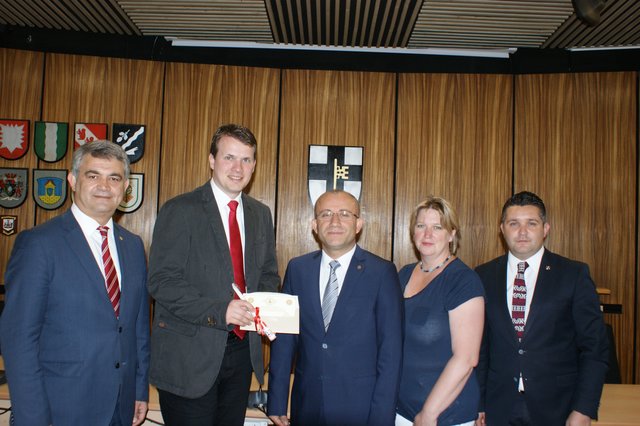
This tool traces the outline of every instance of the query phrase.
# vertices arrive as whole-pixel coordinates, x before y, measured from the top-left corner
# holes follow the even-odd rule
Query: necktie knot
[[[527,262],[519,262],[517,265],[517,272],[520,273],[524,273],[525,271],[528,267],[529,266]]]
[[[235,213],[237,209],[239,202],[235,200],[231,200],[228,204],[229,209],[230,207],[231,212]]]
[[[335,273],[336,270],[341,266],[339,262],[335,260],[332,260],[329,264],[331,271]]]
[[[108,226],[99,226],[98,229],[100,233],[103,238],[107,237],[109,228]]]

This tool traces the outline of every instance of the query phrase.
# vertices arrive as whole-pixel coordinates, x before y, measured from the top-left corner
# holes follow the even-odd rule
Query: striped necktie
[[[325,332],[328,329],[337,300],[338,299],[339,291],[338,281],[336,273],[336,269],[342,265],[337,261],[334,260],[330,262],[330,274],[328,282],[324,292],[322,303],[322,314],[325,328]]]
[[[117,273],[116,270],[115,265],[111,256],[108,244],[108,226],[99,226],[98,229],[102,237],[101,252],[105,277],[105,283],[108,296],[113,308],[116,317],[119,317],[120,303],[120,291]]]

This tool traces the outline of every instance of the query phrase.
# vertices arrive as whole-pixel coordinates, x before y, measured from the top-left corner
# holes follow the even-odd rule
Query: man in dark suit
[[[545,249],[543,243],[550,229],[543,200],[531,192],[521,192],[512,196],[503,206],[500,229],[510,252],[476,268],[485,286],[486,308],[485,332],[477,372],[481,390],[480,425],[589,425],[596,417],[607,367],[608,352],[606,334],[597,296],[587,265],[560,256]]]
[[[108,141],[96,141],[78,148],[74,154],[72,171],[67,177],[74,194],[74,203],[69,211],[18,236],[6,272],[6,302],[0,323],[2,352],[9,384],[12,409],[16,425],[40,426],[55,425],[80,425],[125,426],[141,424],[145,419],[148,397],[149,317],[149,299],[146,287],[146,260],[141,239],[115,223],[112,217],[128,185],[129,164],[125,152],[117,145]]]
[[[161,210],[155,226],[150,256],[149,291],[156,300],[152,334],[150,380],[158,388],[160,405],[165,424],[180,426],[220,425],[231,426],[244,424],[252,370],[262,384],[264,373],[261,338],[254,332],[244,334],[236,327],[251,324],[253,307],[246,301],[234,299],[231,283],[245,281],[246,291],[277,291],[280,282],[277,270],[274,229],[269,207],[242,193],[251,178],[256,166],[256,139],[248,128],[230,124],[220,127],[213,136],[209,157],[212,179],[199,188],[168,201]]]
[[[295,357],[295,376],[291,398],[291,420],[294,425],[390,425],[394,423],[402,355],[402,296],[394,264],[362,249],[356,244],[356,237],[363,225],[357,200],[349,193],[341,191],[330,191],[318,197],[312,226],[323,249],[290,260],[285,277],[283,292],[298,296],[300,307],[300,335],[280,334],[272,344],[269,374],[268,414],[277,426],[288,425],[287,408],[292,363]]]

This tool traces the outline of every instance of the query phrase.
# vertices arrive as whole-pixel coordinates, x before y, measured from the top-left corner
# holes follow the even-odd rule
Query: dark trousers
[[[509,418],[509,426],[532,426],[531,420],[524,395],[524,393],[519,393],[515,403],[512,409],[511,414]]]
[[[186,398],[158,389],[161,412],[166,426],[240,426],[244,424],[252,372],[248,335],[242,341],[230,333],[220,371],[211,389],[204,396],[194,399]]]

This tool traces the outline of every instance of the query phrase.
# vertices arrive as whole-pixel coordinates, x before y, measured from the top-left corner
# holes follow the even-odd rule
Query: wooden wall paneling
[[[282,274],[291,258],[320,248],[312,235],[311,223],[313,212],[309,196],[307,180],[308,145],[364,146],[363,170],[363,184],[360,202],[362,216],[365,222],[359,241],[360,246],[385,258],[391,259],[392,224],[394,136],[395,116],[395,78],[394,74],[321,71],[283,70],[282,101],[278,178],[277,242],[280,270]]]
[[[511,192],[512,126],[512,77],[505,75],[421,74],[401,74],[399,78],[398,113],[398,143],[396,163],[396,193],[394,247],[394,260],[399,268],[417,260],[409,228],[410,216],[415,206],[429,195],[441,196],[451,202],[459,217],[462,238],[458,256],[472,268],[504,252],[499,235],[499,217],[502,205]]]
[[[165,96],[164,100],[162,149],[160,170],[159,207],[169,199],[179,194],[189,191],[205,182],[210,175],[207,157],[211,137],[217,126],[218,117],[223,106],[218,103],[223,84],[222,67],[207,65],[168,63],[165,81]]]
[[[586,73],[579,74],[535,75],[517,76],[516,81],[516,98],[514,182],[515,191],[530,190],[538,194],[545,202],[551,229],[546,245],[551,251],[588,263],[596,286],[611,289],[611,295],[603,297],[602,302],[622,304],[622,315],[607,314],[604,319],[613,326],[623,383],[632,383],[633,356],[635,236],[629,232],[636,219],[636,126],[636,78],[634,73]]]
[[[7,49],[0,49],[0,119],[30,120],[29,139],[29,150],[22,158],[15,160],[7,160],[0,157],[0,168],[28,168],[27,181],[27,192],[25,201],[21,206],[9,209],[0,207],[0,216],[9,215],[17,217],[17,232],[9,236],[0,233],[0,284],[4,283],[4,276],[7,264],[17,233],[32,227],[34,223],[35,205],[32,196],[32,169],[36,167],[37,163],[32,144],[33,125],[40,117],[44,57],[44,53]]]
[[[640,358],[640,275],[640,259],[637,257],[639,252],[637,243],[640,239],[640,212],[636,211],[636,256],[635,260],[636,264],[635,276],[635,280],[628,279],[629,282],[634,282],[635,286],[635,322],[634,326],[635,330],[635,344],[633,350],[633,356],[635,360],[634,369],[635,371],[634,384],[640,384],[640,363],[637,358]],[[637,150],[640,145],[640,129],[637,128],[640,124],[637,118],[640,118],[640,75],[636,71],[635,76],[636,80],[635,95],[636,119],[636,139],[635,144]],[[636,187],[636,206],[640,198],[640,187]],[[639,176],[636,182],[640,181]],[[640,170],[635,171],[640,174]]]
[[[211,177],[208,158],[211,139],[216,129],[222,124],[233,123],[241,124],[250,128],[258,140],[257,165],[252,182],[247,192],[255,198],[265,203],[275,212],[275,185],[279,91],[279,70],[269,69],[172,63],[167,65],[161,170],[160,205],[172,197],[200,186]]]
[[[277,156],[280,93],[280,71],[275,69],[240,67],[223,67],[224,82],[220,100],[222,107],[220,119],[218,125],[232,122],[248,126],[254,134],[258,143],[256,168],[253,179],[245,191],[250,195],[270,207],[273,216],[275,227]],[[213,131],[208,139],[210,141]]]
[[[157,214],[162,116],[163,88],[165,63],[151,61],[138,61],[110,58],[106,64],[107,71],[106,86],[106,103],[105,108],[110,126],[108,135],[112,141],[118,136],[112,134],[112,123],[145,125],[145,145],[142,159],[130,165],[131,173],[144,173],[144,197],[142,205],[135,212],[129,213],[116,212],[118,223],[142,237],[147,254],[151,243],[153,228]]]
[[[107,122],[104,109],[107,95],[107,88],[105,84],[106,70],[106,58],[48,53],[46,56],[44,86],[42,101],[42,121],[68,123],[67,152],[61,160],[53,163],[37,160],[37,168],[49,170],[53,169],[70,171],[72,165],[74,121]],[[41,224],[56,216],[64,213],[72,204],[72,192],[67,183],[67,198],[64,204],[55,210],[47,210],[36,206],[36,218],[37,224]]]
[[[132,173],[144,173],[144,202],[137,211],[129,214],[116,213],[116,221],[131,231],[141,236],[148,250],[157,206],[157,191],[161,117],[163,64],[159,62],[126,60],[121,59],[83,56],[49,54],[47,58],[43,104],[43,120],[69,122],[69,137],[67,153],[63,160],[55,163],[40,162],[38,167],[46,169],[71,169],[73,150],[73,131],[76,122],[108,123],[108,139],[113,140],[112,125],[116,123],[145,125],[145,151],[143,157],[131,166]],[[65,211],[71,204],[71,193],[61,209],[49,211],[38,208],[38,222],[41,223]]]

